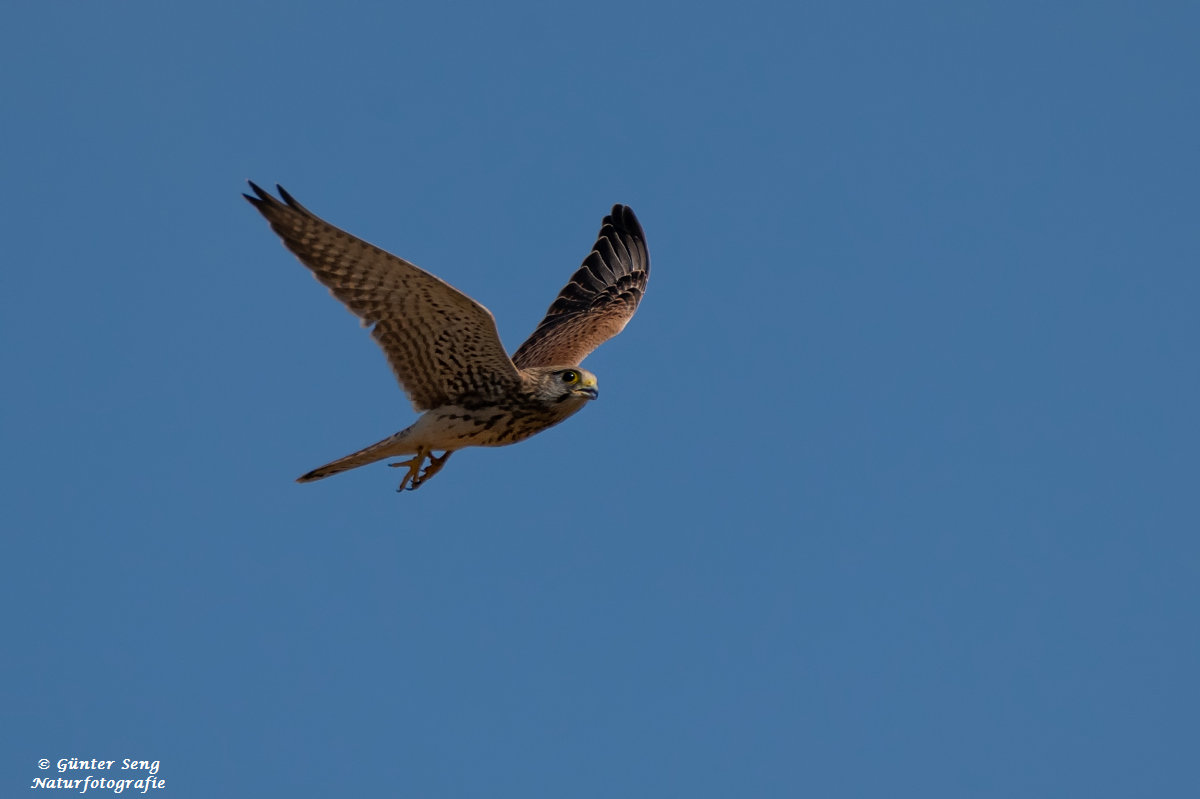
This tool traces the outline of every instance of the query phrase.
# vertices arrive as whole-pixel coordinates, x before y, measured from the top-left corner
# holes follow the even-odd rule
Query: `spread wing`
[[[520,383],[519,373],[503,348],[491,313],[468,296],[416,266],[324,222],[295,201],[282,187],[277,187],[283,203],[251,182],[256,197],[244,195],[263,215],[283,242],[331,293],[363,321],[382,348],[395,375],[416,410],[423,411],[456,401],[460,397],[469,395],[495,399]]]
[[[520,368],[539,366],[577,366],[597,347],[620,332],[634,314],[644,293],[650,270],[650,261],[643,231],[631,208],[617,204],[603,220],[601,230],[591,252],[560,293],[535,331],[520,347],[512,358]]]

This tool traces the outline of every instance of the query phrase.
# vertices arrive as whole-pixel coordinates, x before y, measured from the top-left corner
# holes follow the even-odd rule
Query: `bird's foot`
[[[426,457],[429,455],[429,451],[421,448],[411,460],[387,464],[391,467],[407,467],[408,471],[402,480],[396,491],[401,492],[406,489],[414,491],[421,481],[420,473]]]
[[[396,491],[415,490],[421,485],[442,469],[445,462],[453,452],[447,451],[439,458],[433,456],[431,451],[422,447],[413,458],[405,462],[389,463],[390,467],[407,467],[409,470]],[[430,464],[422,471],[422,467],[427,457]]]
[[[442,469],[446,461],[452,453],[452,451],[445,451],[440,458],[434,457],[431,452],[429,455],[429,465],[419,477],[413,487],[414,488],[428,480]]]

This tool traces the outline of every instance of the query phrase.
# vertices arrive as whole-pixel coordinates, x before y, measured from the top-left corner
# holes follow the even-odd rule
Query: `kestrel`
[[[414,490],[441,470],[452,453],[467,447],[512,445],[565,420],[599,395],[596,377],[579,366],[586,356],[626,327],[645,291],[651,267],[643,231],[631,208],[617,204],[605,218],[591,252],[558,295],[531,336],[509,358],[501,342],[493,316],[484,306],[422,269],[324,222],[277,185],[282,202],[250,181],[255,196],[243,195],[267,220],[289,250],[353,313],[368,327],[420,418],[413,425],[375,444],[304,474],[297,482],[309,482],[395,456],[412,455],[410,459],[388,465],[408,468],[398,490]]]

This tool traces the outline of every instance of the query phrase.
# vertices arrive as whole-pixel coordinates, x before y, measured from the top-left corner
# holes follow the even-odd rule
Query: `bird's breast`
[[[494,404],[468,407],[450,405],[428,410],[413,426],[411,440],[414,444],[437,450],[452,450],[475,446],[503,446],[521,441],[564,420],[582,408],[586,401],[571,401],[549,405],[521,398],[501,401]]]

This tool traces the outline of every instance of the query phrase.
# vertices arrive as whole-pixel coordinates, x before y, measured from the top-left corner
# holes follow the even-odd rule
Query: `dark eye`
[[[574,371],[567,371],[561,374],[561,377],[564,383],[574,383],[578,381],[579,377],[578,373]]]

